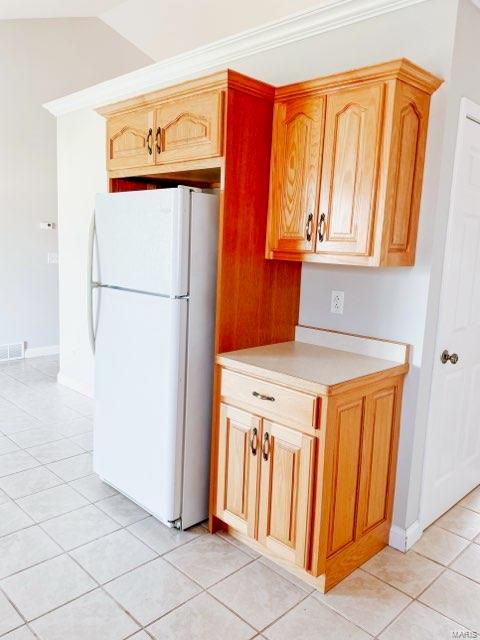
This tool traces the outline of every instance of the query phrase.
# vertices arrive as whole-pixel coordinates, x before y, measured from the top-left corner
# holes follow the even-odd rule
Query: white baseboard
[[[400,551],[405,552],[407,551],[419,540],[423,533],[423,529],[418,520],[417,520],[406,529],[401,528],[393,524],[390,530],[389,543],[390,546]]]
[[[94,393],[92,385],[86,384],[73,379],[63,375],[60,371],[57,376],[57,382],[62,385],[90,398],[94,398]]]
[[[25,358],[31,358],[44,356],[51,355],[55,355],[59,353],[59,345],[51,345],[51,346],[28,348],[25,351]]]

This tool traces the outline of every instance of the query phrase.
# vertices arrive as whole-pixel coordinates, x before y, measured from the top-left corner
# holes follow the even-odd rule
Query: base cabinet
[[[238,531],[256,540],[282,557],[301,567],[306,567],[306,551],[308,516],[312,484],[313,458],[313,438],[256,416],[250,413],[222,403],[220,407],[216,511],[217,517]]]
[[[257,549],[282,562],[307,572],[317,580],[317,589],[328,590],[387,544],[392,515],[401,400],[404,374],[397,371],[374,382],[366,378],[364,384],[358,381],[333,395],[318,396],[310,427],[300,420],[297,429],[292,426],[292,412],[288,416],[288,427],[271,415],[278,410],[272,407],[287,388],[272,382],[265,370],[265,378],[250,377],[251,388],[256,389],[268,384],[269,395],[263,394],[265,408],[257,406],[259,393],[252,392],[252,398],[232,390],[232,370],[219,366],[220,392],[217,401],[217,419],[213,434],[214,442],[212,494],[212,521],[253,544]],[[300,391],[299,385],[288,391]]]

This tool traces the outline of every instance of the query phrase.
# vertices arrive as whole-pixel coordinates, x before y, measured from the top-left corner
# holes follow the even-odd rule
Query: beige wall
[[[59,20],[34,20],[0,21],[0,121],[2,125],[0,152],[0,218],[2,225],[0,236],[0,344],[27,341],[30,348],[37,349],[58,345],[58,265],[47,264],[47,252],[57,252],[57,231],[40,231],[40,221],[57,221],[57,201],[56,120],[41,106],[45,101],[148,64],[151,60],[98,19],[63,19]]]

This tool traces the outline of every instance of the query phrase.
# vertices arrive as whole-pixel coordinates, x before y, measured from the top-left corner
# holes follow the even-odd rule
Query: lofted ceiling
[[[97,16],[102,13],[109,10],[122,3],[125,0],[0,0],[0,20],[15,19],[60,18],[61,17],[90,17]]]

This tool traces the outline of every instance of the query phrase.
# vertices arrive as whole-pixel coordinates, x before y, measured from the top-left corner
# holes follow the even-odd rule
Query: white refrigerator
[[[208,513],[209,468],[215,296],[218,224],[218,196],[185,187],[97,195],[90,243],[89,326],[95,360],[94,470],[104,480],[167,525],[185,529],[205,519]]]

